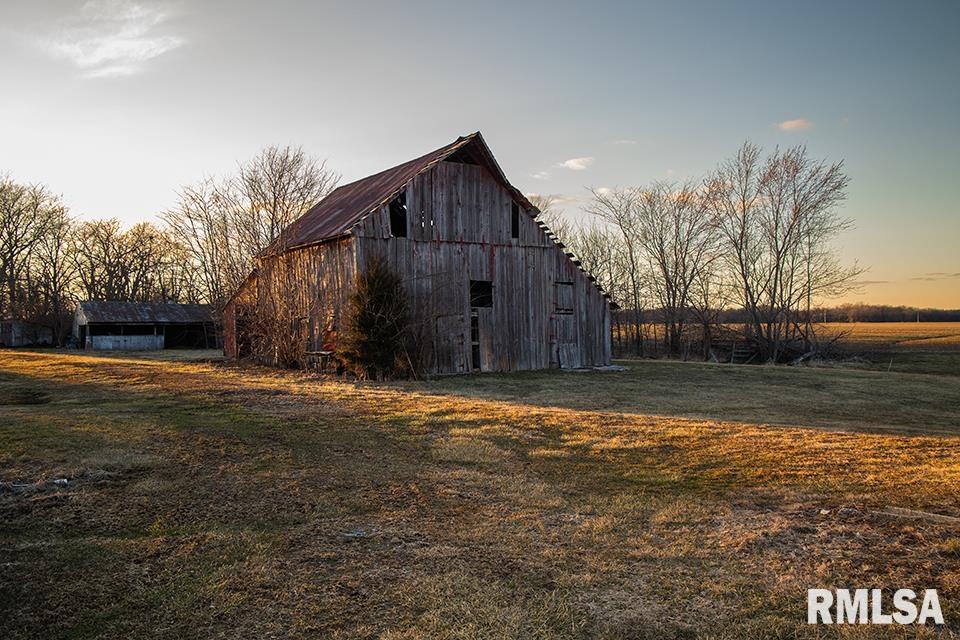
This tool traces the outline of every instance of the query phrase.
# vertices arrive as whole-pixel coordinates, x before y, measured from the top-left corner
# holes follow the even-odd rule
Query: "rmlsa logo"
[[[837,589],[835,593],[827,589],[808,589],[808,624],[914,624],[926,624],[928,620],[941,626],[944,622],[936,589],[926,589],[918,608],[916,591],[908,589],[898,589],[894,593],[891,601],[887,602],[883,598],[881,589]]]

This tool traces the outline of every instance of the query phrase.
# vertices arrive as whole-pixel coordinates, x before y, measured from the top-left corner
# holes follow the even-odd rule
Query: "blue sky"
[[[412,158],[473,130],[481,130],[512,181],[525,192],[560,195],[569,214],[578,216],[589,186],[610,187],[701,176],[748,139],[767,146],[805,144],[815,156],[844,161],[852,180],[845,212],[858,226],[841,241],[846,256],[870,267],[864,291],[854,300],[960,307],[960,3],[587,2],[134,2],[116,0],[89,2],[6,2],[0,9],[0,72],[5,87],[0,106],[0,170],[22,180],[43,181],[61,194],[74,212],[85,217],[117,217],[129,222],[152,218],[175,201],[175,189],[209,175],[225,174],[266,144],[299,144],[351,180]]]

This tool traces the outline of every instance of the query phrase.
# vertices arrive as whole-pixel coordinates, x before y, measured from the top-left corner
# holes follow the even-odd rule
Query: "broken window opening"
[[[477,165],[477,162],[466,150],[462,149],[456,152],[447,158],[445,161],[472,165]]]
[[[572,314],[574,309],[574,282],[555,282],[555,309],[557,314]]]
[[[470,280],[470,306],[475,308],[478,307],[493,307],[493,301],[492,281],[474,280]]]
[[[403,190],[395,199],[391,201],[389,206],[390,218],[390,232],[392,237],[407,237],[407,215],[406,194]]]
[[[520,207],[515,201],[512,204],[511,233],[511,237],[514,239],[519,239],[520,231]]]

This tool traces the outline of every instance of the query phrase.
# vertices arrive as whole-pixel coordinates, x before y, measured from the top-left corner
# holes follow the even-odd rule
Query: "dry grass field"
[[[932,322],[908,323],[832,323],[819,326],[819,334],[826,336],[841,335],[839,352],[845,359],[842,365],[877,370],[899,372],[932,373],[960,376],[960,323],[936,323]]]
[[[960,322],[907,322],[863,323],[828,323],[816,325],[815,331],[826,347],[828,362],[820,362],[817,366],[834,366],[885,371],[960,375]],[[659,340],[647,342],[648,353],[658,354],[662,352],[662,345]],[[663,327],[647,325],[647,335],[662,338]],[[737,331],[741,327],[731,324],[730,329]]]
[[[872,323],[861,322],[859,323],[832,323],[822,324],[818,327],[827,333],[834,334],[842,332],[848,334],[848,339],[855,344],[864,344],[894,345],[904,347],[939,349],[943,347],[960,347],[960,322],[906,322]]]
[[[630,363],[629,371],[492,375],[384,385],[343,383],[314,376],[204,360],[207,355],[91,357],[74,353],[1,351],[0,367],[0,638],[576,638],[783,638],[952,637],[960,625],[960,527],[949,521],[889,514],[890,506],[960,518],[960,376],[834,369],[795,369],[653,362]],[[812,627],[804,624],[807,587],[938,588],[948,628]]]

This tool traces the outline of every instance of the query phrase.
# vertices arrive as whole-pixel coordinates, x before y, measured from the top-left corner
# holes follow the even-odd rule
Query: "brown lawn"
[[[542,638],[783,637],[941,637],[960,626],[960,528],[950,523],[888,515],[889,506],[960,517],[960,439],[956,435],[960,377],[863,371],[738,368],[670,363],[634,363],[628,372],[522,374],[387,385],[342,383],[304,374],[191,360],[3,351],[0,362],[0,638],[227,637]],[[938,588],[948,630],[808,627],[804,622],[807,587]],[[687,378],[696,380],[683,397],[665,392]],[[791,389],[807,402],[787,402],[772,389]]]

